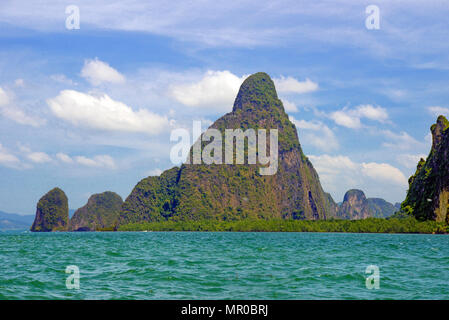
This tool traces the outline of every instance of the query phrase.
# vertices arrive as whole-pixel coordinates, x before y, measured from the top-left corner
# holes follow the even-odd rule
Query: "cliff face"
[[[338,214],[340,218],[353,220],[369,218],[371,214],[369,207],[368,201],[363,191],[355,189],[353,189],[346,192],[344,199],[339,209]]]
[[[38,203],[34,222],[30,230],[34,232],[66,231],[68,230],[68,199],[64,192],[58,188],[54,188],[41,198]]]
[[[249,165],[245,155],[245,164],[184,164],[179,168],[174,168],[162,173],[160,177],[149,177],[139,182],[125,202],[121,216],[121,223],[144,221],[157,221],[165,219],[181,220],[190,219],[240,219],[247,218],[324,219],[335,216],[335,204],[330,196],[323,192],[318,176],[311,163],[302,151],[294,124],[290,122],[281,102],[278,98],[273,82],[266,73],[256,73],[245,80],[240,89],[231,112],[218,119],[210,128],[221,131],[224,151],[225,129],[266,129],[267,133],[272,129],[278,129],[278,167],[275,175],[261,175],[259,169],[264,166],[259,163]],[[193,155],[193,148],[199,144],[204,147],[205,143],[199,139],[189,152]],[[267,141],[267,154],[270,150],[269,135]],[[249,147],[245,147],[245,154],[248,154]],[[225,156],[223,152],[222,157],[224,162]]]
[[[428,220],[445,221],[449,223],[448,209],[449,205],[449,121],[443,116],[439,116],[436,123],[431,126],[432,140],[432,148],[426,160],[422,159],[419,162],[415,174],[409,178],[409,189],[405,200],[401,206],[401,211],[414,215],[417,219],[424,220]]]
[[[95,231],[100,229],[109,228],[113,229],[118,223],[119,215],[122,208],[123,200],[119,195],[113,192],[108,191],[100,194],[95,194],[90,197],[86,205],[78,209],[71,218],[69,228],[70,231]]]

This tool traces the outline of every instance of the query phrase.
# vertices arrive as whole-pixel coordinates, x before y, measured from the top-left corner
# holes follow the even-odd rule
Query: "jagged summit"
[[[274,83],[268,74],[262,72],[258,72],[245,79],[240,88],[234,103],[233,112],[240,109],[240,110],[251,109],[257,107],[268,109],[274,105],[278,106],[281,104],[278,98]]]
[[[449,217],[448,213],[449,209],[449,122],[444,116],[440,115],[435,123],[431,127],[432,136],[433,138],[432,147],[426,160],[422,159],[419,162],[415,174],[409,178],[409,189],[405,200],[401,206],[401,211],[412,215],[421,220],[432,220],[449,222]]]
[[[439,143],[440,145],[443,132],[448,128],[449,128],[449,121],[442,115],[441,114],[438,118],[436,123],[431,126],[432,140],[432,148],[434,149],[438,148],[437,147]]]
[[[203,164],[185,163],[179,168],[173,168],[164,172],[158,177],[149,177],[139,182],[124,203],[120,219],[120,225],[132,222],[173,220],[193,220],[212,219],[217,220],[262,219],[324,219],[336,216],[335,204],[330,196],[323,191],[318,175],[309,159],[303,154],[295,125],[289,119],[280,100],[277,95],[274,83],[268,74],[260,72],[248,77],[242,84],[235,100],[233,111],[216,120],[210,128],[217,129],[223,136],[227,129],[264,129],[269,131],[275,128],[278,132],[278,149],[277,172],[272,175],[260,175],[259,164]],[[202,140],[198,140],[194,145],[200,145]]]

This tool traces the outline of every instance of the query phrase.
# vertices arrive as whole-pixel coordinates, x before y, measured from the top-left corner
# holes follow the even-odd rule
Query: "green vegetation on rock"
[[[113,192],[108,191],[100,194],[95,194],[90,197],[86,205],[76,211],[70,221],[70,225],[69,229],[72,231],[89,231],[110,230],[114,230],[118,224],[119,216],[122,208],[123,200],[119,195]]]
[[[420,220],[434,220],[449,223],[449,217],[448,213],[449,203],[449,121],[443,116],[439,116],[436,123],[431,126],[432,140],[432,148],[426,160],[422,159],[419,162],[415,174],[409,178],[409,189],[405,200],[401,205],[401,210],[403,214],[413,216]]]
[[[38,203],[34,222],[30,230],[34,232],[66,231],[68,230],[68,199],[64,192],[58,188],[54,188],[41,198]]]
[[[148,177],[139,182],[125,201],[120,218],[120,224],[147,222],[202,220],[209,219],[227,221],[247,219],[270,219],[315,220],[336,217],[336,206],[330,195],[325,193],[321,186],[318,175],[312,164],[303,153],[298,138],[296,127],[289,119],[280,100],[277,95],[273,81],[266,73],[256,73],[247,78],[241,86],[235,101],[232,112],[228,113],[213,123],[211,127],[220,131],[224,140],[225,129],[256,129],[278,129],[279,155],[278,170],[276,174],[263,176],[259,174],[260,164],[225,165],[213,164],[184,164],[179,168],[174,168],[164,172],[160,177]]]

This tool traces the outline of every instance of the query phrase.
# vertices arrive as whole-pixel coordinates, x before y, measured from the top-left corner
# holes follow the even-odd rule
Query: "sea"
[[[63,232],[57,233],[1,232],[0,237],[0,299],[236,299],[338,299],[449,299],[449,235],[394,234],[298,233],[232,232],[89,232],[83,233]]]

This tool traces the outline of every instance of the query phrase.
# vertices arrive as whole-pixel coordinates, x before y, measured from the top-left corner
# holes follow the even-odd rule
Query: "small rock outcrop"
[[[415,174],[409,178],[409,189],[405,200],[401,205],[402,212],[413,216],[420,220],[434,220],[440,222],[449,222],[448,207],[449,209],[449,122],[444,116],[440,115],[436,123],[431,126],[432,140],[432,146],[429,154],[426,160],[422,159],[419,162]]]
[[[362,190],[352,189],[347,191],[344,197],[344,199],[339,209],[338,214],[339,218],[352,220],[363,219],[370,217],[371,215],[367,198]]]
[[[75,212],[70,221],[70,231],[85,231],[110,230],[114,230],[118,223],[119,216],[123,202],[122,198],[118,194],[108,191],[100,194],[95,194],[90,197],[86,205],[80,208]]]
[[[69,218],[68,213],[68,199],[64,192],[58,188],[54,188],[41,198],[38,203],[34,222],[30,230],[36,232],[67,231]]]

